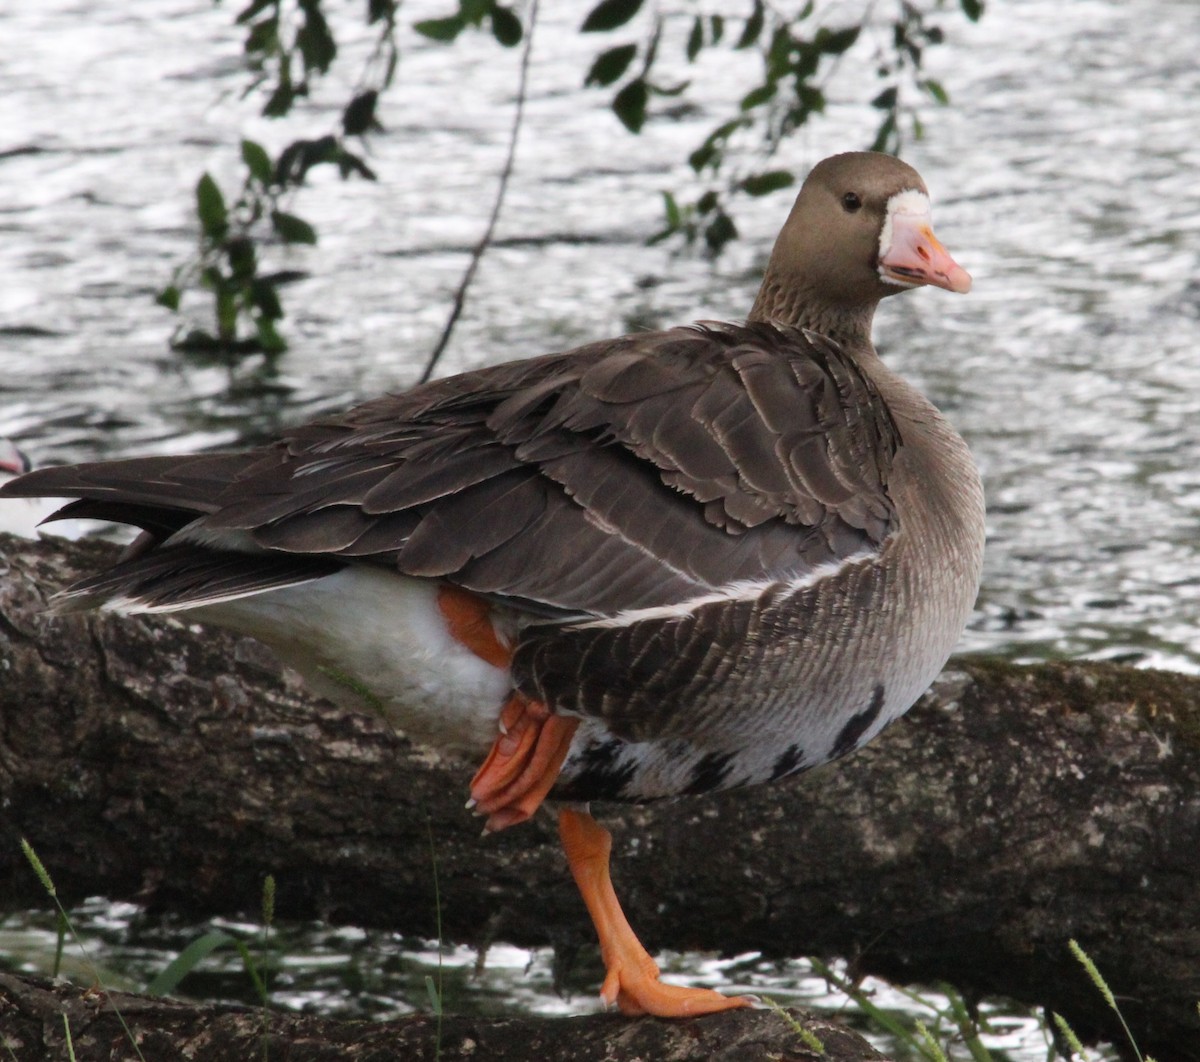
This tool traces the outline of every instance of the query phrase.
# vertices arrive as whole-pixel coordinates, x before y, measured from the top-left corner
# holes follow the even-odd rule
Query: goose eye
[[[844,209],[849,213],[857,212],[862,207],[862,202],[860,198],[856,193],[848,192],[842,198],[842,204]]]

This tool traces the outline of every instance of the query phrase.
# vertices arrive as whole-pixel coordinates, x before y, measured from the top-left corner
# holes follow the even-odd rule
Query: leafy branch
[[[583,85],[612,92],[610,107],[622,126],[635,136],[651,121],[687,106],[692,79],[678,80],[678,70],[694,68],[705,52],[757,56],[755,79],[686,158],[696,184],[688,196],[664,189],[664,224],[650,242],[675,239],[717,254],[736,236],[735,203],[742,196],[764,196],[794,185],[797,175],[774,158],[791,135],[825,111],[831,76],[851,50],[881,85],[871,102],[880,117],[871,148],[896,153],[908,135],[921,137],[920,104],[949,102],[947,90],[922,69],[926,50],[945,41],[939,20],[952,0],[860,0],[856,12],[842,5],[741,0],[738,16],[716,13],[696,0],[666,16],[645,0],[598,0],[582,20],[579,32],[608,39],[583,74]],[[526,41],[521,77],[524,86],[529,54],[528,31],[516,7],[493,0],[462,0],[446,15],[399,25],[400,0],[366,0],[366,24],[375,30],[375,44],[335,128],[289,144],[274,157],[257,141],[242,140],[243,187],[228,197],[207,173],[196,186],[199,251],[158,295],[159,303],[178,312],[185,290],[198,284],[213,296],[212,328],[178,329],[172,343],[178,349],[211,353],[231,359],[248,352],[279,353],[287,346],[279,326],[284,313],[279,287],[302,274],[292,271],[264,272],[260,252],[264,246],[315,245],[317,229],[287,207],[314,167],[334,166],[343,178],[376,179],[373,171],[352,146],[384,131],[377,112],[381,98],[394,81],[403,31],[450,46],[466,31],[486,32],[507,49]],[[244,49],[249,78],[246,93],[262,96],[261,114],[273,119],[288,114],[339,59],[338,45],[321,0],[251,0],[236,18],[245,31]],[[501,208],[521,119],[522,86],[506,163],[487,230],[477,245],[430,367],[448,340]],[[959,11],[972,22],[983,14],[983,0],[956,0]],[[531,28],[536,3],[522,0]],[[666,51],[681,45],[683,54],[668,60]]]
[[[709,253],[717,254],[738,234],[730,203],[740,195],[761,196],[795,185],[796,173],[771,163],[780,146],[798,129],[826,111],[826,87],[840,60],[866,34],[876,37],[873,58],[875,76],[885,84],[871,104],[882,113],[871,149],[897,153],[902,145],[905,119],[916,139],[924,133],[912,96],[944,105],[950,100],[944,86],[923,74],[922,61],[926,47],[944,42],[944,33],[933,17],[945,7],[944,0],[896,0],[891,5],[865,0],[854,17],[843,23],[824,22],[823,6],[809,0],[797,11],[755,0],[748,15],[736,20],[719,14],[693,14],[683,47],[687,64],[695,64],[705,50],[717,48],[757,55],[760,65],[759,81],[742,94],[735,113],[718,122],[686,160],[702,187],[685,203],[672,191],[664,191],[665,226],[650,242],[678,236],[690,244],[702,239]],[[651,115],[652,100],[683,96],[691,83],[669,84],[654,72],[662,54],[663,18],[658,16],[642,40],[615,45],[597,55],[584,84],[615,87],[611,108],[628,131],[638,133]],[[584,21],[583,31],[610,31],[626,24],[644,9],[644,0],[603,0]],[[960,0],[960,10],[972,21],[982,16],[983,0]],[[837,9],[845,19],[845,5]]]
[[[240,144],[244,182],[231,206],[212,175],[205,173],[196,185],[196,214],[199,224],[199,245],[195,259],[177,269],[170,283],[157,294],[159,304],[178,312],[185,288],[197,283],[213,295],[213,329],[195,328],[172,338],[174,348],[229,357],[254,352],[276,355],[287,348],[277,324],[284,315],[279,286],[300,276],[294,272],[262,273],[258,247],[269,241],[289,245],[314,245],[318,238],[315,227],[282,205],[317,166],[335,166],[342,177],[356,176],[373,181],[377,175],[348,142],[383,130],[376,114],[380,94],[393,82],[399,54],[396,44],[396,12],[399,0],[368,0],[367,23],[377,29],[376,43],[354,96],[343,106],[338,127],[314,138],[299,139],[285,146],[274,159],[261,144],[244,138]],[[251,79],[245,94],[259,92],[265,97],[260,113],[276,119],[290,113],[296,101],[308,95],[313,80],[327,74],[338,53],[336,41],[318,0],[252,0],[236,18],[246,31],[244,50]]]

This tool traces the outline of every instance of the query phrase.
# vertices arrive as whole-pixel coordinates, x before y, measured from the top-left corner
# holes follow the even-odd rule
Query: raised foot
[[[631,1015],[650,1014],[661,1017],[689,1017],[753,1005],[753,1000],[742,997],[726,997],[712,990],[669,985],[661,982],[658,967],[640,943],[625,917],[613,889],[609,869],[612,836],[587,813],[565,808],[559,816],[560,837],[573,875],[596,928],[607,972],[600,997],[610,1005],[615,1002],[623,1013]]]
[[[543,705],[514,692],[506,703],[500,717],[500,734],[470,786],[471,806],[478,812],[488,816],[485,831],[492,832],[525,821],[537,810],[556,780],[580,720],[553,714]]]
[[[499,717],[499,736],[470,785],[471,807],[488,817],[484,832],[493,832],[529,819],[553,786],[580,720],[552,714],[545,706],[514,691],[504,706]],[[492,625],[493,608],[484,598],[458,587],[443,583],[438,590],[438,605],[451,635],[480,658],[498,668],[509,669],[513,650]]]

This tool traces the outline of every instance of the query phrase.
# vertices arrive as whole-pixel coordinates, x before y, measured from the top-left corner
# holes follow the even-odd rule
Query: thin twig
[[[505,197],[508,184],[514,165],[519,134],[522,124],[527,92],[528,72],[538,11],[538,0],[531,0],[525,43],[520,66],[516,104],[506,160],[500,176],[493,208],[485,231],[473,250],[471,258],[456,292],[453,305],[439,340],[430,355],[417,383],[425,383],[430,379],[437,363],[447,346],[455,326],[463,310],[467,293],[483,256],[492,240]]]

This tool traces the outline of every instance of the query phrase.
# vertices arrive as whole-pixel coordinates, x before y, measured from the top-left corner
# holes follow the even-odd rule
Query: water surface
[[[1189,0],[1016,0],[993,4],[976,27],[947,12],[948,45],[928,52],[929,70],[951,90],[953,106],[924,113],[928,137],[905,152],[931,185],[939,234],[977,281],[967,299],[929,290],[888,300],[878,315],[877,340],[886,357],[936,399],[968,438],[984,473],[990,508],[988,558],[978,609],[961,647],[1025,660],[1078,655],[1200,671],[1200,281],[1200,215],[1195,176],[1200,170],[1200,6]],[[244,132],[273,146],[326,123],[345,87],[322,89],[288,128],[265,125],[239,97],[242,77],[231,10],[194,0],[96,6],[71,0],[18,0],[6,10],[0,134],[0,434],[15,435],[40,463],[227,446],[413,380],[440,330],[469,248],[484,226],[506,147],[517,56],[470,36],[450,50],[418,42],[407,51],[369,158],[381,181],[343,184],[320,175],[290,206],[319,225],[322,243],[314,251],[271,251],[268,264],[308,271],[287,293],[289,351],[272,374],[188,363],[166,350],[172,321],[151,299],[193,247],[191,188],[204,168],[234,186],[237,137]],[[608,112],[606,96],[577,88],[594,42],[579,39],[560,5],[543,5],[518,168],[496,246],[487,256],[442,369],[446,372],[572,345],[633,327],[744,315],[786,201],[750,203],[738,221],[746,238],[715,264],[643,243],[661,223],[658,191],[688,185],[683,159],[740,89],[725,67],[707,66],[699,110],[628,138]],[[872,128],[869,39],[840,64],[827,116],[789,144],[785,160],[800,169],[834,151],[863,146]]]

